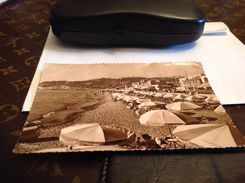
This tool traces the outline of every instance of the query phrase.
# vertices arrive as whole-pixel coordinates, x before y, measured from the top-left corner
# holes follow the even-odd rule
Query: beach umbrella
[[[67,127],[61,130],[60,139],[59,137],[60,142],[66,145],[82,145],[83,143],[100,144],[107,144],[120,142],[127,139],[127,130],[122,130],[122,129],[110,126],[101,125],[97,123],[91,123],[89,124],[79,124],[72,126]]]
[[[192,100],[204,100],[208,97],[198,94],[192,96]]]
[[[157,105],[155,106],[165,106],[167,104],[165,102],[157,101],[151,101],[153,102]]]
[[[151,101],[147,102],[145,102],[138,105],[138,109],[139,108],[149,107],[156,106],[156,103],[155,103]]]
[[[163,97],[162,93],[157,93],[153,96],[157,98],[162,98]]]
[[[164,105],[165,107],[166,103],[158,101],[148,101],[150,102],[145,102],[140,104],[140,105],[137,106],[140,108],[148,107],[159,106],[163,106]]]
[[[189,96],[188,96],[183,99],[186,101],[191,101],[193,96],[193,95]]]
[[[177,94],[174,98],[174,100],[181,100],[188,96],[188,95],[181,93],[182,94]]]
[[[158,105],[166,105],[166,103],[165,102],[157,101],[151,101]]]
[[[181,140],[190,142],[203,147],[217,148],[218,147],[231,147],[244,146],[245,142],[243,138],[237,129],[227,124],[199,124],[195,125],[179,126],[174,129],[172,133],[178,138]]]
[[[207,102],[210,103],[220,103],[216,95],[211,95],[213,96],[210,96],[204,100]]]
[[[184,94],[186,93],[182,93],[180,94],[182,98],[188,97],[190,95]]]
[[[172,125],[182,125],[186,123],[180,118],[176,115],[170,111],[166,110],[153,110],[148,112],[147,112],[142,115],[141,115],[139,120],[141,124],[152,126],[164,126],[165,124]]]
[[[226,112],[222,105],[219,105],[214,111],[214,112],[219,113],[226,113]]]
[[[118,98],[121,94],[122,93],[112,93],[112,97],[114,100]]]
[[[194,100],[198,101],[199,100],[204,100],[208,97],[198,94],[196,95],[194,95],[188,96],[184,99],[188,101]]]
[[[141,103],[150,102],[152,101],[149,99],[142,98],[144,99],[140,99],[136,100],[137,103]]]
[[[201,122],[199,120],[191,116],[177,111],[171,110],[170,111],[176,115],[186,123],[186,125],[194,124],[198,124]]]
[[[148,92],[147,95],[150,96],[154,96],[155,95],[154,92]]]
[[[118,95],[117,100],[121,100],[122,99],[126,96],[127,96],[127,95],[123,93],[123,94]]]
[[[151,101],[154,102],[156,104],[155,107],[163,109],[167,109],[165,108],[166,104],[165,102],[155,101]]]
[[[196,88],[201,88],[206,89],[212,86],[210,86],[210,83],[209,83],[204,83],[200,85]]]
[[[166,105],[167,110],[168,109],[180,111],[178,110],[185,110],[194,109],[198,109],[202,108],[202,107],[190,102],[176,102]]]
[[[146,92],[142,91],[140,91],[139,94],[141,95],[145,95]]]
[[[172,94],[168,93],[163,96],[164,99],[173,98],[175,96]]]
[[[132,96],[126,95],[122,98],[124,102],[125,101],[126,101]]]
[[[135,101],[139,99],[140,98],[135,96],[131,96],[127,98],[126,101],[127,102],[131,102]]]
[[[179,94],[173,98],[175,99],[173,100],[182,100],[183,98],[182,99],[181,94]]]

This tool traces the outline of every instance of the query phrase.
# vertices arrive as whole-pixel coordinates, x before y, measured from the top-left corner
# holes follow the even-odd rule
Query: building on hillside
[[[145,80],[143,79],[138,82],[132,83],[132,87],[137,90],[145,90],[149,89],[150,86],[149,83],[145,82]]]
[[[136,89],[140,86],[140,83],[138,82],[134,82],[133,84],[132,82],[132,86],[135,90]]]
[[[214,92],[211,87],[209,82],[206,82],[204,83],[199,86],[198,85],[197,91],[198,93],[203,94],[214,94]]]
[[[196,93],[197,91],[198,85],[199,87],[202,83],[201,79],[199,78],[194,78],[192,79],[188,79],[184,81],[184,85],[185,89],[187,92]]]
[[[205,74],[197,74],[199,75],[194,75],[183,78],[180,78],[179,81],[180,86],[185,88],[185,91],[193,94],[195,93],[199,93],[200,88],[199,86],[204,84],[209,82],[208,81],[208,80]],[[206,93],[210,93],[211,92],[212,94],[212,91],[206,91]],[[210,90],[209,88],[206,90]],[[203,89],[202,92],[204,91]]]
[[[156,90],[159,91],[157,90],[162,90],[174,92],[178,83],[172,82],[167,82],[166,80],[160,79],[152,79],[154,80],[149,80],[148,82],[151,87],[155,87]]]

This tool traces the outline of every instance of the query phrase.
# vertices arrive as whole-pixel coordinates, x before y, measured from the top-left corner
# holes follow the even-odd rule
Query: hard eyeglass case
[[[205,20],[205,15],[201,8],[191,0],[58,0],[52,7],[50,11],[50,21],[52,29],[54,35],[62,40],[79,43],[86,46],[125,46],[148,47],[160,47],[164,46],[188,43],[195,41],[201,37],[204,28]]]

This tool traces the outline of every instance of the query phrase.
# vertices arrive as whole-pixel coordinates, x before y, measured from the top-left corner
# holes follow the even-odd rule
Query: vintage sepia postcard
[[[194,148],[221,148],[240,147],[245,145],[244,139],[232,122],[230,117],[225,111],[211,87],[207,77],[200,62],[177,62],[175,63],[153,63],[103,64],[45,64],[43,69],[41,78],[32,107],[14,149],[14,153],[66,152],[89,151],[119,151],[142,150],[187,149]]]

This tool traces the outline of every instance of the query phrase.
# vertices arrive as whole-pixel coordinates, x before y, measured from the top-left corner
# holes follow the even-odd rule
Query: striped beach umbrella
[[[215,148],[219,148],[243,146],[245,145],[245,141],[239,131],[235,128],[227,124],[197,124],[195,125],[189,125],[179,126],[174,129],[172,133],[178,138],[181,140],[190,142],[203,147]]]
[[[203,108],[202,107],[193,103],[189,102],[176,102],[166,105],[166,108],[170,110],[170,109],[173,110],[178,110],[176,111],[182,110],[197,109]]]
[[[187,124],[184,121],[175,114],[167,110],[163,110],[165,109],[161,110],[154,110],[147,112],[142,115],[141,115],[139,120],[141,124],[145,125],[154,126],[163,126],[167,124],[168,125],[182,125]]]
[[[60,142],[66,145],[73,145],[92,144],[107,144],[120,142],[127,139],[127,130],[122,130],[122,129],[110,126],[101,125],[97,123],[92,123],[88,124],[79,124],[72,126],[67,127],[61,130],[60,139],[59,137]]]

